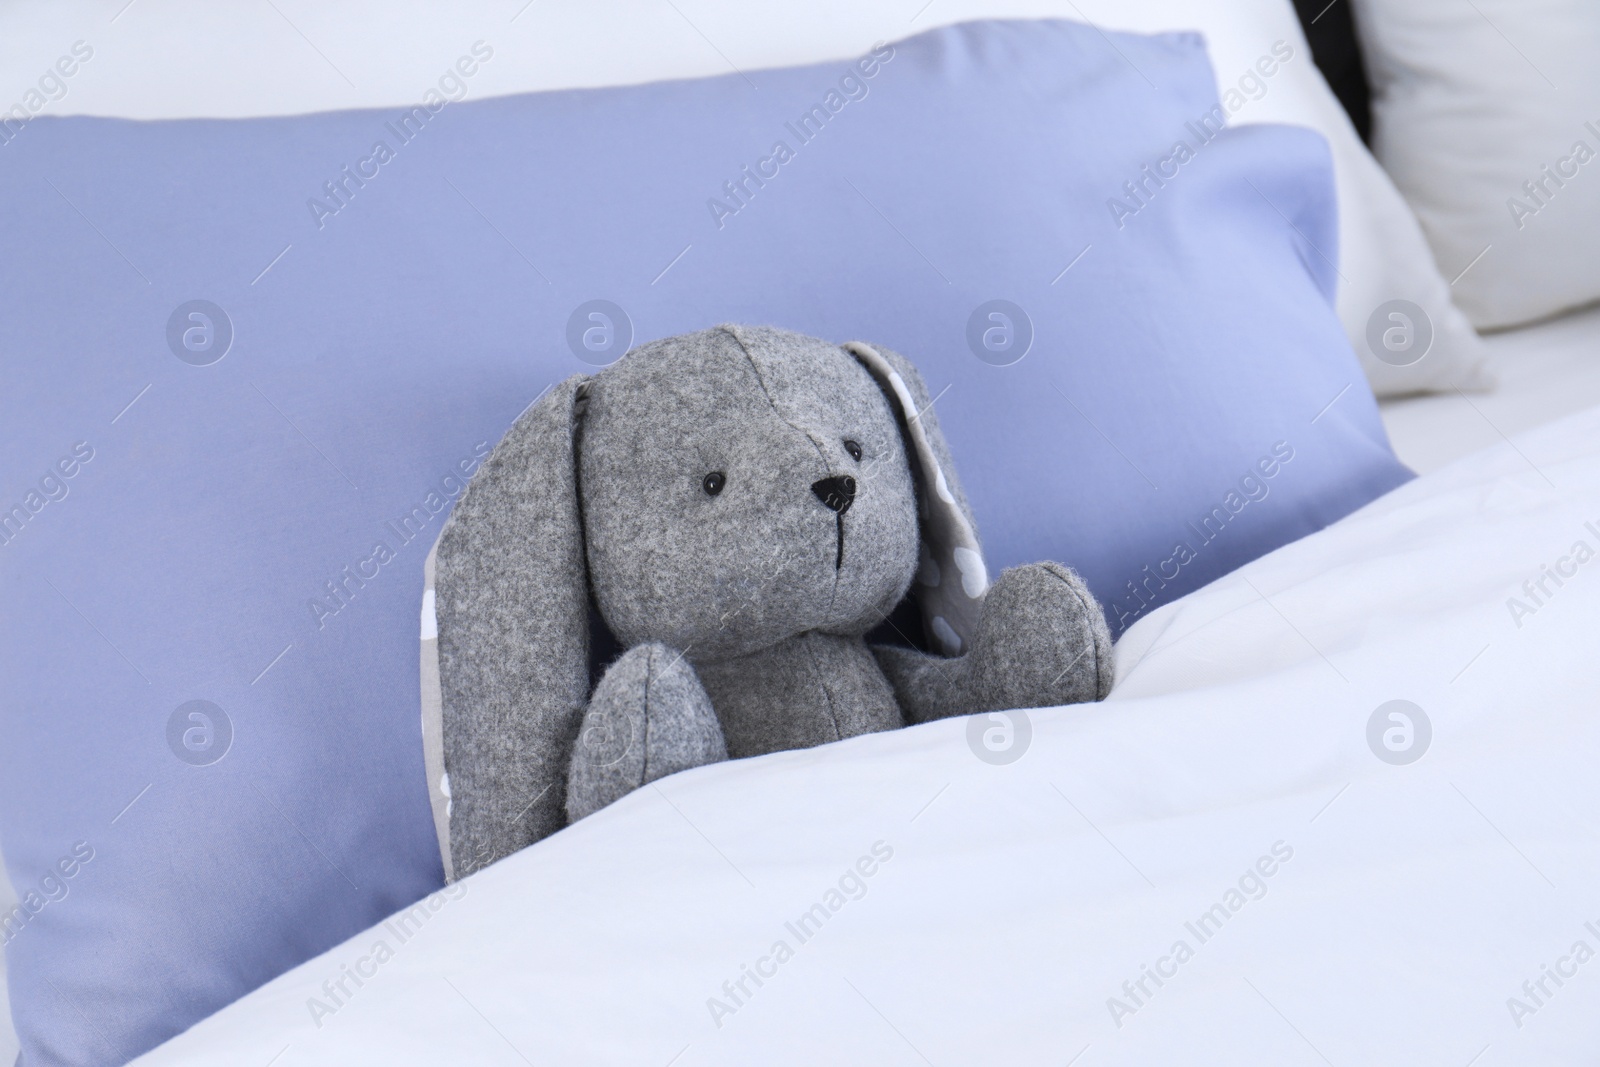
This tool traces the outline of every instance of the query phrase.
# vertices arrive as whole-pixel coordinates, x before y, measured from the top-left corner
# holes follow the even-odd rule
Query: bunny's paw
[[[658,643],[633,647],[606,670],[587,707],[569,768],[566,805],[569,820],[574,822],[654,780],[676,772],[728,758],[723,733],[709,699],[689,662],[680,654]]]
[[[1017,567],[1004,572],[985,595],[979,630],[971,650],[971,680],[983,710],[1047,706],[1101,700],[1111,689],[1114,671],[1110,636],[1101,607],[1075,572],[1059,563],[1046,562]]]

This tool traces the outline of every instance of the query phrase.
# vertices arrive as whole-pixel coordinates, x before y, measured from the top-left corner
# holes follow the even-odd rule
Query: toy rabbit
[[[440,536],[431,561],[452,873],[456,879],[548,835],[659,777],[711,762],[809,746],[945,717],[1103,699],[1113,683],[1111,640],[1100,608],[1074,571],[1052,561],[1017,567],[989,583],[972,518],[921,379],[905,357],[863,343],[838,345],[774,328],[728,325],[644,345],[595,375],[569,377],[527,409],[476,473]]]

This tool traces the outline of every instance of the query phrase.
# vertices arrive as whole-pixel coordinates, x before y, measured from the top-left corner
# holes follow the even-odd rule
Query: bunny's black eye
[[[854,460],[859,462],[862,458],[863,452],[862,446],[854,440],[846,439],[843,443],[846,450]]]
[[[706,475],[702,483],[704,491],[711,496],[719,495],[725,484],[725,476],[723,472],[717,471]]]

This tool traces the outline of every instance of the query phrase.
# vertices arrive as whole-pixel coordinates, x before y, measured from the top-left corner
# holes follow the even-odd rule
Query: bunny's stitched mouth
[[[843,515],[852,505],[857,487],[855,479],[849,476],[826,477],[813,483],[812,490],[820,501],[835,514],[837,535],[836,572],[842,568],[843,548]]]

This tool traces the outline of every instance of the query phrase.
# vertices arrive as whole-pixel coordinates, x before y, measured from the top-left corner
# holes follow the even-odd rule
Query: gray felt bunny
[[[447,862],[456,879],[542,838],[659,777],[715,761],[804,747],[945,717],[1101,699],[1112,686],[1111,642],[1100,607],[1071,569],[1049,562],[1014,568],[989,584],[972,519],[922,381],[903,356],[858,342],[842,346],[768,327],[723,326],[645,345],[592,377],[574,376],[554,387],[523,414],[472,478],[430,559],[444,762],[449,793]],[[590,659],[613,641],[621,654],[607,665]]]

